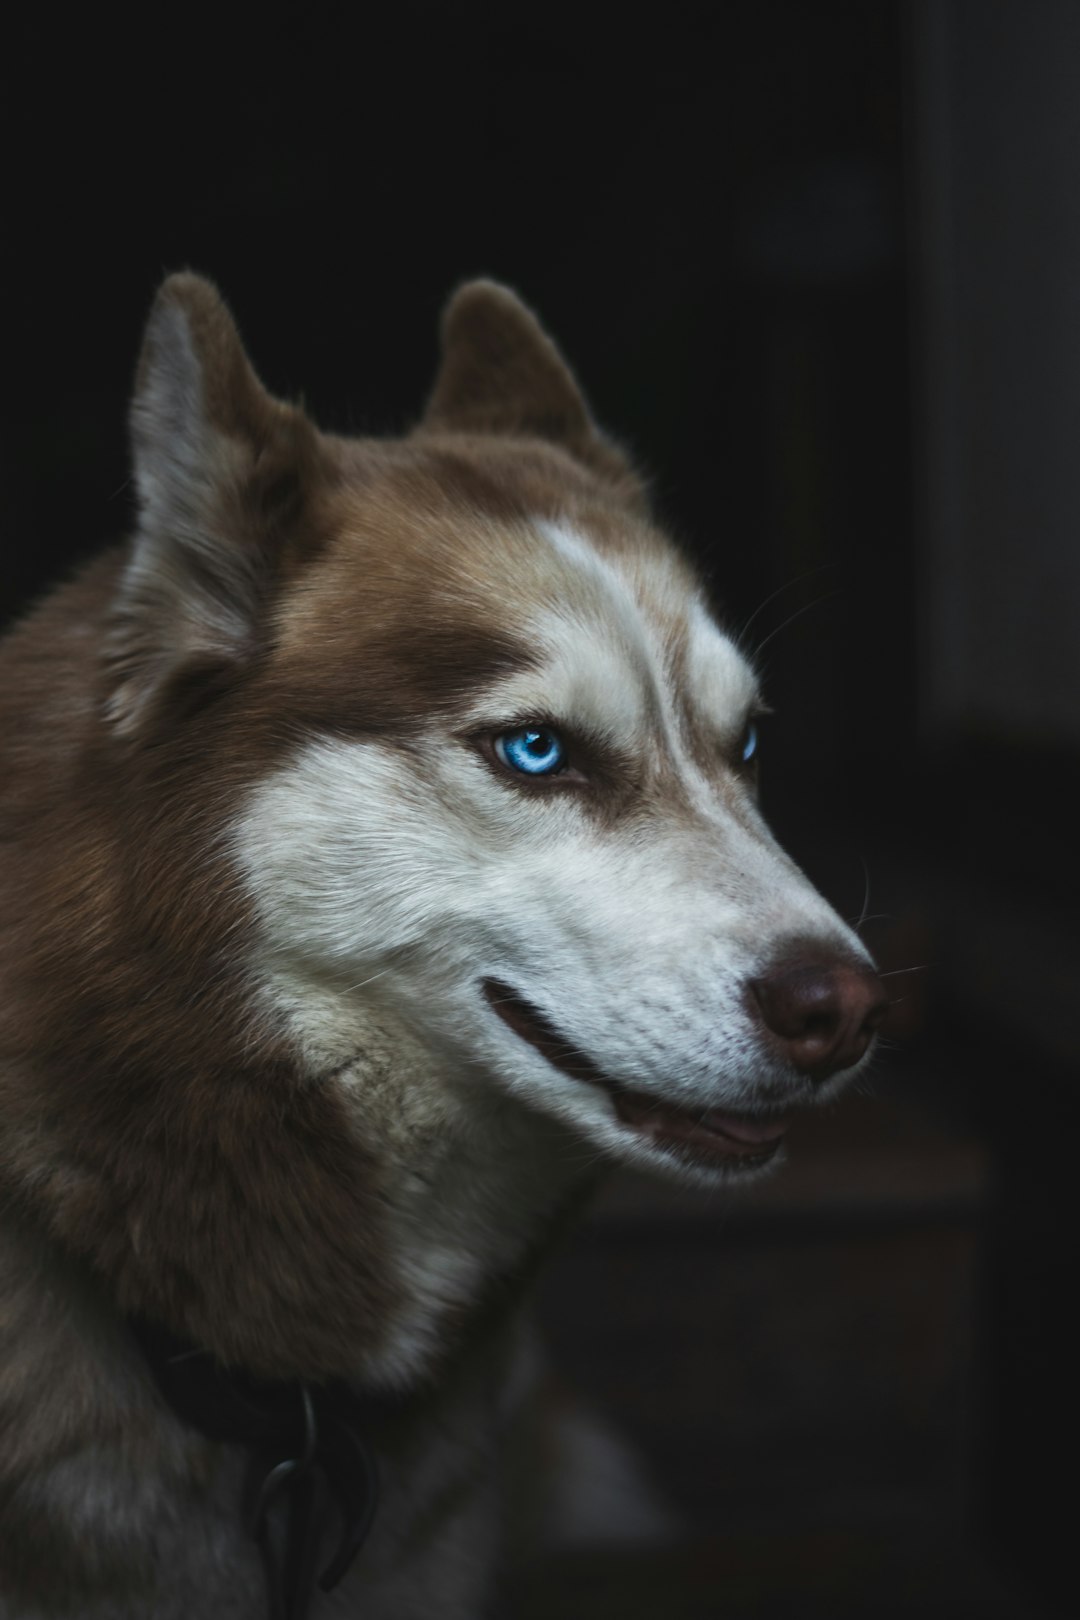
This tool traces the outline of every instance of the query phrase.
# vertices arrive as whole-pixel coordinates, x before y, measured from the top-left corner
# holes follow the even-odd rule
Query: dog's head
[[[884,998],[863,947],[774,843],[756,802],[758,684],[746,657],[715,623],[693,572],[651,520],[643,488],[620,452],[600,434],[564,361],[517,298],[492,283],[466,285],[447,308],[442,367],[423,422],[403,441],[346,441],[320,435],[300,411],[271,400],[251,372],[229,316],[208,283],[186,275],[165,283],[149,325],[133,413],[141,523],[112,630],[111,722],[137,749],[196,725],[199,713],[227,711],[238,791],[226,814],[209,805],[253,908],[249,969],[265,1005],[285,1015],[314,1072],[342,1071],[359,1045],[372,1006],[409,1033],[447,1085],[480,1095],[498,1092],[559,1120],[614,1159],[708,1177],[763,1162],[780,1143],[788,1110],[832,1092],[865,1059]]]

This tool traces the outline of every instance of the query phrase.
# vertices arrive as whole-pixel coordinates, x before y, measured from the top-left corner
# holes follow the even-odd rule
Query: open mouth
[[[481,988],[493,1010],[513,1032],[533,1046],[553,1066],[576,1080],[599,1086],[609,1094],[620,1120],[655,1145],[692,1162],[724,1163],[749,1168],[765,1163],[779,1149],[789,1122],[788,1115],[739,1112],[720,1109],[684,1109],[648,1093],[629,1088],[607,1076],[536,1008],[502,981],[485,978]]]

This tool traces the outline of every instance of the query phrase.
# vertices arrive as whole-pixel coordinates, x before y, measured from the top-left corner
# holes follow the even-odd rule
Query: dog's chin
[[[511,1031],[541,1054],[555,1068],[579,1083],[600,1089],[610,1101],[616,1133],[605,1132],[605,1147],[639,1166],[711,1181],[718,1176],[744,1175],[763,1168],[778,1159],[789,1122],[789,1114],[778,1110],[740,1111],[717,1108],[685,1107],[650,1092],[632,1089],[604,1074],[591,1058],[573,1046],[542,1012],[509,986],[495,979],[484,979],[482,989],[489,1006]]]

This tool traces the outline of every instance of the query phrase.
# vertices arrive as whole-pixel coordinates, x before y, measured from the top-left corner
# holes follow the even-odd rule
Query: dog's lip
[[[776,1153],[786,1133],[790,1117],[781,1114],[765,1115],[713,1109],[702,1112],[683,1110],[642,1093],[616,1087],[613,1091],[614,1104],[620,1118],[663,1146],[688,1152],[696,1159],[733,1160],[745,1165],[762,1165]]]
[[[605,1075],[592,1059],[575,1047],[537,1008],[504,982],[489,978],[482,981],[482,991],[494,1011],[512,1031],[539,1051],[552,1065],[573,1078],[603,1087],[611,1096],[619,1119],[658,1145],[695,1158],[740,1162],[744,1165],[760,1165],[773,1156],[783,1140],[789,1121],[788,1114],[756,1114],[723,1109],[687,1110],[649,1093],[631,1089]]]

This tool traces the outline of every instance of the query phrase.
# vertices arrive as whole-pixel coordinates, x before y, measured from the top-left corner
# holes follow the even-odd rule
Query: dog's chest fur
[[[221,1620],[262,1620],[267,1611],[261,1560],[237,1510],[244,1493],[244,1459],[236,1448],[213,1446],[161,1409],[136,1353],[79,1268],[47,1255],[37,1235],[11,1223],[0,1248],[0,1276],[5,1302],[0,1402],[5,1413],[1,1616],[92,1614],[96,1620],[186,1620],[199,1613]],[[499,1543],[518,1485],[511,1451],[515,1430],[529,1425],[529,1350],[516,1323],[477,1323],[472,1343],[417,1411],[378,1426],[365,1437],[378,1451],[383,1482],[378,1517],[361,1559],[334,1593],[312,1598],[311,1618],[357,1614],[395,1620],[408,1615],[470,1616],[479,1613],[491,1591]]]

